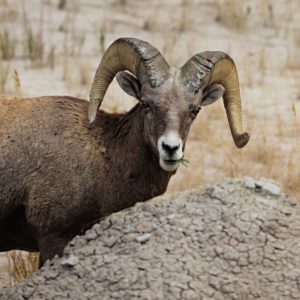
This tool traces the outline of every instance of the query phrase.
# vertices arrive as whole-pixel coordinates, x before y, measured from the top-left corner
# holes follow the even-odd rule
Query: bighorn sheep
[[[70,239],[90,226],[100,218],[128,207],[136,203],[164,193],[171,177],[175,172],[183,155],[185,143],[191,124],[202,106],[210,104],[223,95],[224,103],[233,139],[237,147],[243,147],[248,141],[250,135],[242,132],[241,105],[238,77],[233,60],[227,54],[220,52],[205,52],[194,55],[181,69],[171,68],[157,49],[148,43],[134,38],[120,38],[114,42],[105,53],[95,75],[90,94],[90,102],[80,99],[63,96],[44,97],[28,99],[1,99],[0,106],[0,250],[22,249],[30,251],[41,251],[41,263],[57,254],[61,255],[65,246]],[[108,87],[116,74],[121,87],[130,95],[135,97],[140,102],[126,114],[109,114],[98,109]]]

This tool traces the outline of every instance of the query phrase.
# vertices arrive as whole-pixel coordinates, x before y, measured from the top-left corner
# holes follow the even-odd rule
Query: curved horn
[[[234,62],[230,56],[223,52],[213,51],[214,52],[207,51],[195,55],[188,61],[184,65],[181,69],[180,72],[183,82],[190,92],[197,93],[200,89],[204,90],[204,88],[214,83],[218,83],[224,86],[225,90],[223,97],[226,112],[233,139],[237,147],[241,148],[246,145],[250,137],[247,132],[242,132],[242,124],[241,103],[238,74]]]
[[[93,123],[96,117],[97,111],[103,99],[107,89],[117,72],[125,70],[129,71],[141,80],[146,79],[153,88],[160,86],[167,76],[169,71],[169,66],[162,55],[155,47],[148,43],[135,38],[120,38],[112,43],[111,45],[104,54],[95,75],[94,81],[93,81],[90,93],[90,101],[88,111],[89,122]]]

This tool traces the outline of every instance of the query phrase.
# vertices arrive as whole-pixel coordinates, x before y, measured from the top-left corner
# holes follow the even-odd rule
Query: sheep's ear
[[[139,81],[134,76],[129,73],[125,71],[120,71],[122,72],[118,72],[116,76],[117,81],[121,88],[129,95],[134,97],[139,100],[141,95],[141,85]]]
[[[205,88],[203,92],[201,106],[204,106],[209,105],[213,103],[221,97],[223,96],[225,89],[222,84],[214,84]]]

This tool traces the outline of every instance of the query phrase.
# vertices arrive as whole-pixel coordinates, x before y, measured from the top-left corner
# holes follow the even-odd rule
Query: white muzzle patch
[[[173,131],[170,131],[160,137],[158,141],[159,161],[161,168],[167,171],[173,171],[177,169],[179,164],[180,159],[183,157],[183,151],[182,153],[183,144],[181,139],[177,133]]]

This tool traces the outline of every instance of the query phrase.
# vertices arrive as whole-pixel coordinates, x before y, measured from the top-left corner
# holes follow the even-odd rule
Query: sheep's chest
[[[116,173],[114,177],[110,177],[110,183],[109,193],[106,189],[105,196],[107,199],[104,203],[109,204],[109,209],[107,206],[107,211],[118,211],[129,207],[133,205],[138,202],[142,202],[164,193],[167,187],[169,181],[172,174],[163,171],[159,169],[149,168],[131,170],[128,168],[124,171],[120,171]]]

